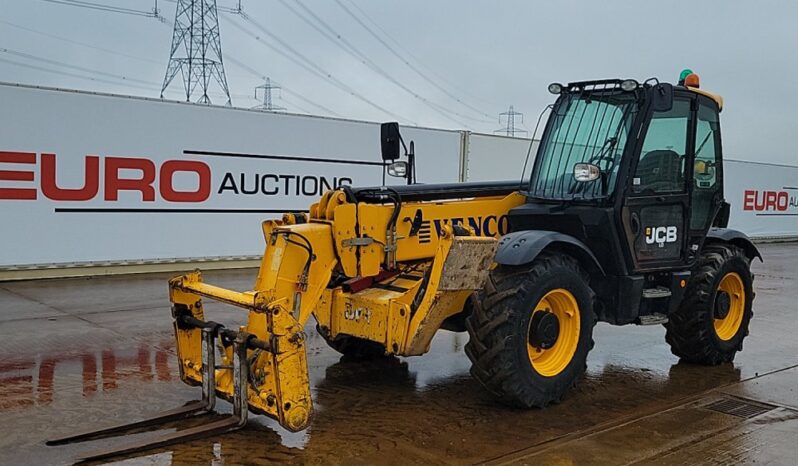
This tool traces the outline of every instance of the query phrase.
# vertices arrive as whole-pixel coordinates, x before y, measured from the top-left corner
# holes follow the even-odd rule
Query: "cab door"
[[[713,223],[724,202],[722,150],[718,107],[716,103],[707,97],[698,95],[697,102],[694,158],[688,168],[693,167],[688,184],[691,193],[688,247],[688,261],[692,262],[696,257],[708,230]]]
[[[690,95],[676,90],[672,107],[669,111],[651,111],[648,123],[643,129],[645,135],[638,144],[628,179],[627,194],[622,211],[622,219],[633,264],[632,269],[637,272],[664,267],[672,267],[685,264],[686,258],[685,249],[689,216],[688,164],[693,160],[695,99]]]

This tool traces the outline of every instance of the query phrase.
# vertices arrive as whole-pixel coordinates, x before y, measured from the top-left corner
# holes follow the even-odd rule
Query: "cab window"
[[[675,98],[671,110],[664,112],[654,112],[645,137],[643,145],[632,181],[632,194],[649,195],[667,193],[677,193],[685,191],[685,159],[687,150],[688,126],[690,115],[690,99]]]
[[[695,153],[693,168],[693,189],[692,212],[690,222],[690,228],[694,230],[702,230],[706,228],[711,220],[717,198],[716,194],[721,185],[720,180],[722,167],[720,149],[720,143],[719,122],[717,110],[709,105],[699,103],[696,128]]]

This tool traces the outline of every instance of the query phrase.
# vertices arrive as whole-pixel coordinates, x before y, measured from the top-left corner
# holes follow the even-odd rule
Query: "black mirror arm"
[[[414,145],[414,141],[410,140],[410,148],[409,152],[405,148],[406,155],[408,158],[409,169],[408,170],[407,179],[408,185],[415,184],[415,160]],[[402,143],[404,147],[404,142],[402,142]]]
[[[408,149],[400,133],[399,135],[399,140],[404,150],[405,156],[408,156]],[[412,145],[412,140],[411,143]]]
[[[600,177],[601,184],[602,190],[602,195],[606,197],[609,191],[609,172],[606,172],[602,171]]]

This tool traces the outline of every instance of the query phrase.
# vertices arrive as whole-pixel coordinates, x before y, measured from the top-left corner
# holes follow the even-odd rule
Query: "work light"
[[[620,86],[623,91],[632,91],[638,88],[639,84],[636,80],[632,79],[628,79],[621,82]]]

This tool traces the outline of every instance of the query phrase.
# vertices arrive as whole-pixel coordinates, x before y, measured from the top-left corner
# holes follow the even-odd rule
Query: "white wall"
[[[380,185],[382,167],[364,163],[380,163],[379,124],[198,105],[0,84],[0,159],[0,266],[35,264],[260,255],[263,249],[260,221],[282,215],[261,211],[306,210],[319,194],[297,195],[291,176],[313,177],[305,181],[308,194],[320,177],[330,180],[345,178],[354,185]],[[403,137],[415,140],[420,182],[457,182],[460,153],[460,132],[402,127]],[[207,198],[199,202],[175,202],[164,199],[160,174],[166,161],[193,161],[207,166],[211,175]],[[140,191],[121,190],[117,200],[106,199],[105,189],[112,184],[105,172],[112,157],[133,158],[153,169],[156,178],[151,184],[155,200],[144,200]],[[43,192],[43,164],[49,153],[55,154],[56,182],[59,188],[83,188],[87,154],[98,158],[98,191],[90,199],[78,201],[52,200]],[[267,175],[266,191],[273,194],[245,194],[222,188],[227,172],[239,183],[243,172],[251,190],[255,174]],[[175,172],[173,189],[190,192],[200,189],[199,175],[191,172]],[[318,158],[325,161],[282,160],[267,158],[194,154],[190,151]],[[141,178],[145,170],[121,169],[119,178]],[[36,199],[8,199],[34,195]],[[289,193],[284,192],[286,179],[289,183]],[[11,187],[28,191],[6,191]],[[17,156],[8,152],[31,153]]]
[[[380,185],[379,124],[374,123],[264,112],[4,84],[0,83],[0,240],[0,268],[34,264],[61,264],[79,262],[120,262],[217,257],[258,256],[262,251],[261,220],[280,216],[284,210],[304,210],[318,199],[320,178],[362,185]],[[406,140],[415,139],[419,181],[423,183],[520,179],[531,140],[473,133],[416,128],[401,128]],[[726,160],[725,198],[732,204],[731,226],[756,237],[798,235],[798,167]],[[208,170],[207,197],[195,202],[179,202],[164,196],[163,170],[176,162],[189,161]],[[115,173],[121,179],[138,179],[145,173],[140,168],[107,172],[114,157],[150,166],[155,179],[150,182],[153,200],[146,200],[140,191],[122,189],[115,201],[107,190]],[[46,191],[45,161],[55,159],[55,184],[62,189],[84,188],[87,156],[96,158],[97,166],[88,165],[90,177],[97,176],[96,192],[90,188],[87,200],[54,200],[64,195]],[[177,171],[172,178],[174,191],[192,192],[201,187],[197,173]],[[240,184],[242,172],[249,190],[256,176],[266,176],[265,193],[243,194]],[[296,193],[296,176],[303,182],[307,192]],[[529,176],[536,149],[534,145],[525,176]],[[229,188],[233,179],[239,192]]]
[[[529,152],[529,162],[526,167],[527,177],[530,172],[537,148],[537,140],[530,151],[531,139],[473,133],[467,133],[465,148],[466,153],[465,160],[465,180],[472,181],[511,180],[521,180],[525,162]]]

